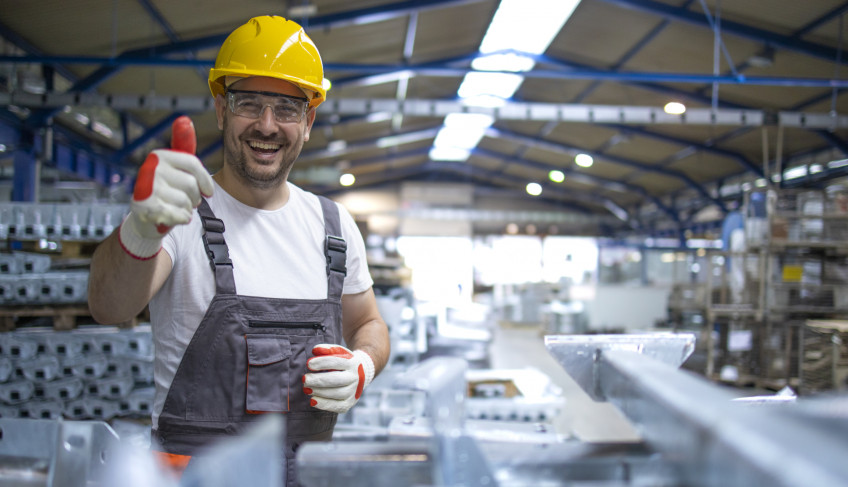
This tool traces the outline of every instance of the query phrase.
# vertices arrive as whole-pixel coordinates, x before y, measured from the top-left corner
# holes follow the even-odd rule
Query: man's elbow
[[[133,318],[138,313],[132,314],[134,313],[121,312],[108,305],[101,299],[93,298],[89,295],[88,304],[89,312],[91,316],[98,324],[105,325],[115,325],[127,322]]]

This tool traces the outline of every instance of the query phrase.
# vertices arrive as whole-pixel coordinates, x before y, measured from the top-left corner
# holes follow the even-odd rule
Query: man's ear
[[[223,95],[216,95],[215,100],[215,108],[217,119],[217,125],[219,130],[223,130],[224,113],[227,109],[227,105],[226,100]]]
[[[306,124],[304,132],[304,142],[308,141],[310,136],[312,126],[316,117],[316,108],[310,107],[307,112],[306,117]]]

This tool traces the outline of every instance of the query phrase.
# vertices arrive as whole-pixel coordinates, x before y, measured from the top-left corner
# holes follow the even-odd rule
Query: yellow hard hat
[[[226,92],[225,76],[241,77],[260,76],[276,78],[290,82],[315,95],[311,97],[310,107],[316,107],[325,100],[326,91],[323,87],[323,64],[317,48],[301,26],[295,22],[278,16],[261,16],[253,18],[232,32],[223,43],[217,56],[214,68],[209,72],[209,86],[213,97]]]

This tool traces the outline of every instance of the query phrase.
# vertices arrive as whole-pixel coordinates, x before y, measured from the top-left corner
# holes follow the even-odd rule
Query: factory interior
[[[183,115],[194,121],[198,157],[211,175],[224,165],[224,146],[207,80],[226,35],[256,15],[281,16],[299,23],[320,51],[326,95],[287,181],[345,206],[362,235],[377,303],[392,342],[388,363],[350,410],[339,415],[331,442],[305,442],[296,451],[298,486],[848,486],[848,128],[846,0],[214,0],[0,0],[0,486],[285,486],[278,462],[288,415],[267,415],[248,433],[223,441],[175,479],[150,457],[155,355],[148,309],[118,326],[97,324],[88,307],[89,268],[94,251],[127,217],[140,167],[151,150],[170,146],[172,124]]]

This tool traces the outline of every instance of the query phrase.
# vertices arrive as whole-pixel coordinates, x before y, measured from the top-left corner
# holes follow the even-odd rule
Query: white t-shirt
[[[326,259],[324,253],[325,230],[322,210],[318,197],[288,182],[290,197],[285,207],[272,211],[257,209],[243,204],[227,193],[216,182],[213,196],[207,199],[212,211],[225,225],[224,236],[233,265],[235,286],[239,295],[297,299],[323,299],[327,297]],[[155,395],[152,418],[155,428],[168,391],[184,352],[215,294],[214,277],[203,245],[200,219],[196,211],[188,224],[174,227],[163,241],[163,249],[171,256],[173,267],[169,277],[150,303],[151,322],[156,358],[154,365]],[[336,204],[339,208],[342,236],[347,243],[346,263],[347,269],[343,294],[357,294],[370,288],[373,283],[369,273],[363,239],[353,219],[343,206]]]

